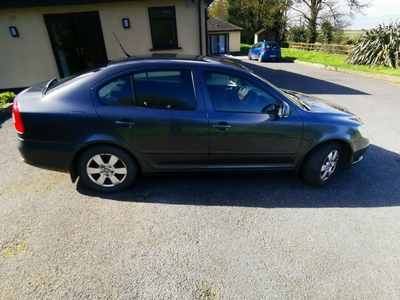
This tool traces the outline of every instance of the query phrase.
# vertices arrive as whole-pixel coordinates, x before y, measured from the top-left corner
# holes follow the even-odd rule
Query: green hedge
[[[0,93],[0,106],[2,106],[9,103],[12,103],[16,95],[12,92],[2,92],[4,93]]]

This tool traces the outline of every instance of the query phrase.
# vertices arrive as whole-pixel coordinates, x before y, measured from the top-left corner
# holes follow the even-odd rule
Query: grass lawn
[[[308,51],[286,48],[282,48],[282,58],[284,59],[297,60],[306,62],[322,64],[322,65],[354,70],[359,71],[400,77],[400,69],[393,69],[386,67],[374,67],[374,68],[367,66],[356,65],[345,63],[347,57],[341,55],[329,54],[318,52]],[[246,55],[251,45],[241,44],[241,52]]]

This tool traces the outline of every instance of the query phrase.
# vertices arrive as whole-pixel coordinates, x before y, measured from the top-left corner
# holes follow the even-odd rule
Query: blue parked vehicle
[[[250,49],[248,54],[248,58],[249,60],[256,59],[260,62],[271,60],[280,61],[281,57],[281,51],[280,47],[278,43],[273,41],[262,41],[264,42],[259,42],[253,45]]]

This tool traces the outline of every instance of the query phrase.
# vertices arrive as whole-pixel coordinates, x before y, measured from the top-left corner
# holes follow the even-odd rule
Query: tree
[[[294,26],[290,28],[288,32],[288,40],[292,42],[299,43],[306,43],[307,41],[307,31],[305,27],[303,26]]]
[[[316,43],[318,31],[317,33],[318,26],[320,26],[321,20],[326,20],[330,21],[334,28],[338,28],[339,29],[349,25],[348,18],[352,18],[356,12],[362,13],[363,9],[369,6],[369,3],[365,2],[370,0],[297,0],[289,5],[293,18],[300,17],[302,21],[304,21],[307,27],[308,33],[308,43]]]
[[[372,67],[381,65],[382,66],[388,66],[392,68],[399,68],[400,38],[400,23],[395,23],[391,22],[388,26],[382,25],[377,26],[376,28],[365,32],[364,34],[360,36],[356,43],[347,60],[348,63],[364,65],[368,65]]]
[[[321,31],[323,38],[323,42],[327,44],[328,44],[332,43],[333,39],[333,36],[334,28],[330,22],[331,21],[325,20],[324,20],[321,25]]]
[[[248,43],[253,43],[254,34],[261,29],[266,29],[274,33],[275,37],[278,37],[277,41],[281,40],[280,36],[282,33],[282,21],[284,8],[284,4],[276,0],[228,0],[228,13],[229,17],[227,21],[243,28],[242,37],[242,41]]]
[[[208,17],[210,18],[215,17],[222,20],[227,21],[229,16],[228,15],[228,0],[214,0],[209,8],[208,13]]]

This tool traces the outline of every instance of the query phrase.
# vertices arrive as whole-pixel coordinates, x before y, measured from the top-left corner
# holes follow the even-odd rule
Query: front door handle
[[[220,131],[225,131],[229,129],[230,127],[231,129],[231,125],[227,124],[229,123],[224,122],[220,122],[220,123],[212,125],[212,127],[218,129]]]

